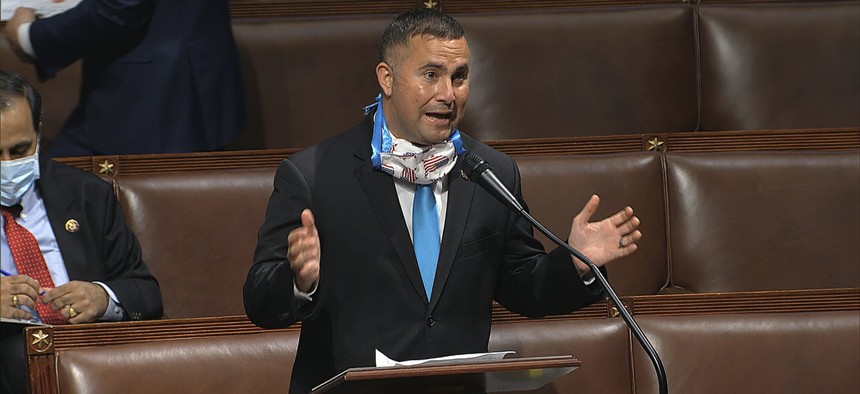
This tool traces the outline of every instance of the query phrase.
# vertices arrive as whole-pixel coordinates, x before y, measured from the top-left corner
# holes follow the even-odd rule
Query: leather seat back
[[[252,264],[257,241],[257,233],[263,221],[268,198],[272,191],[274,168],[169,172],[128,175],[117,178],[118,194],[130,226],[140,241],[144,259],[153,274],[159,281],[163,296],[165,316],[171,318],[240,315],[244,314],[242,289],[249,269]]]

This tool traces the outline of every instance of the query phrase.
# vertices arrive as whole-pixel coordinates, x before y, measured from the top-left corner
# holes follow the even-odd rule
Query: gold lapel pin
[[[69,219],[65,224],[65,230],[71,233],[73,233],[77,232],[80,228],[79,222],[77,220],[73,219]]]

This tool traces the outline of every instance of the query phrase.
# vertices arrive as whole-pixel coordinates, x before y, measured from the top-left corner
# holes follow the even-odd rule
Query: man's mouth
[[[425,117],[426,116],[432,120],[441,121],[449,121],[453,119],[453,112],[448,111],[450,112],[431,112],[425,113]]]

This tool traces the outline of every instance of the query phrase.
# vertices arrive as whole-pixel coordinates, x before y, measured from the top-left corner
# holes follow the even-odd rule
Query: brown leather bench
[[[860,258],[851,240],[860,239],[860,211],[855,203],[860,197],[856,179],[860,178],[860,164],[856,153],[791,153],[750,154],[658,155],[652,153],[563,156],[528,156],[519,158],[525,194],[533,215],[563,237],[568,233],[570,220],[592,192],[604,196],[599,216],[605,216],[627,204],[633,206],[643,222],[644,237],[638,253],[609,266],[610,276],[621,295],[655,294],[665,290],[704,292],[856,287],[860,282],[855,265]],[[272,181],[273,167],[223,171],[211,170],[120,176],[115,179],[130,224],[140,240],[146,260],[163,287],[166,316],[176,318],[243,314],[241,287],[250,264]],[[826,269],[813,269],[814,262],[826,262]]]
[[[792,151],[788,152],[664,153],[643,152],[600,155],[529,155],[517,157],[523,180],[523,191],[533,215],[562,237],[566,237],[571,220],[591,193],[604,197],[597,216],[604,217],[629,203],[642,220],[643,237],[638,253],[609,265],[610,278],[620,295],[643,295],[670,292],[709,292],[860,287],[857,265],[860,258],[855,242],[860,236],[860,154],[853,152]],[[246,168],[152,172],[136,174],[124,169],[113,179],[130,224],[140,240],[147,263],[162,285],[167,318],[238,315],[244,313],[241,288],[252,261],[256,237],[272,187],[274,168],[285,153],[276,152],[267,164]],[[183,156],[165,155],[162,159],[170,163]],[[133,164],[133,157],[122,161]]]
[[[711,292],[853,287],[860,285],[860,250],[857,246],[860,234],[860,153],[856,152],[757,152],[666,155],[666,203],[668,207],[668,223],[670,282],[672,287],[694,292]]]
[[[639,253],[610,267],[610,277],[667,362],[672,392],[702,392],[694,383],[723,379],[712,387],[757,393],[759,386],[737,387],[756,368],[773,365],[760,376],[771,380],[784,379],[797,360],[820,364],[795,369],[807,382],[775,387],[789,392],[815,391],[806,384],[827,378],[823,387],[839,393],[860,391],[856,375],[834,377],[831,367],[857,371],[857,312],[860,308],[857,239],[859,91],[858,1],[756,1],[667,3],[659,0],[624,3],[555,2],[544,10],[525,3],[492,5],[471,0],[449,0],[444,7],[464,23],[473,45],[476,86],[463,130],[516,156],[524,175],[523,186],[534,214],[564,237],[572,212],[559,213],[560,207],[578,208],[591,192],[603,195],[602,216],[628,202],[638,210],[646,235]],[[102,174],[113,183],[144,248],[147,261],[162,283],[169,320],[44,328],[42,341],[27,341],[32,378],[39,392],[93,392],[139,375],[148,379],[122,391],[190,390],[182,386],[184,372],[230,391],[228,380],[263,391],[278,391],[289,378],[295,330],[265,332],[250,325],[241,315],[241,286],[250,261],[275,165],[290,152],[264,151],[233,157],[231,153],[70,159],[72,163],[99,172],[101,160],[113,159],[119,172]],[[380,32],[399,6],[387,1],[353,3],[333,11],[305,2],[269,3],[233,0],[234,24],[248,90],[249,124],[239,148],[302,147],[355,124],[359,111],[378,91],[371,71]],[[541,392],[617,391],[636,393],[655,391],[650,367],[609,306],[599,304],[565,317],[526,321],[496,308],[492,349],[514,348],[522,355],[570,353],[583,360],[583,368]],[[47,146],[72,106],[68,94],[80,84],[76,65],[55,80],[38,85],[46,99],[45,142]],[[703,355],[689,352],[691,342],[709,357],[727,348],[740,356],[724,369],[701,369]],[[848,130],[714,133],[718,130],[848,126]],[[35,82],[32,66],[18,64],[3,46],[2,68],[22,72]],[[758,150],[793,150],[788,155],[703,153],[707,151]],[[632,363],[626,370],[613,363],[621,358]],[[522,138],[584,136],[592,137],[527,140]],[[315,105],[321,91],[326,93],[326,105]],[[810,152],[818,149],[843,151],[832,155]],[[815,334],[832,341],[822,346]],[[764,294],[741,291],[771,289]]]
[[[570,155],[526,156],[516,158],[522,177],[523,193],[532,215],[562,239],[566,239],[569,233],[571,221],[592,194],[601,196],[601,204],[594,219],[606,217],[628,205],[634,208],[635,213],[642,221],[641,230],[645,235],[639,244],[638,253],[619,260],[607,266],[611,282],[620,295],[656,294],[668,285],[669,278],[666,234],[666,217],[663,182],[663,156],[652,152],[600,155]],[[554,247],[547,239],[541,236],[546,249]]]
[[[71,349],[57,353],[56,363],[59,392],[66,393],[246,393],[286,392],[289,384],[298,341],[298,331],[277,331],[273,332],[259,332],[253,335],[218,336],[188,339],[177,341],[140,342],[109,346],[100,346]]]
[[[592,192],[604,196],[600,217],[627,203],[635,206],[646,234],[636,255],[612,264],[609,275],[632,314],[654,322],[644,330],[658,336],[654,346],[669,360],[670,384],[685,387],[706,373],[685,363],[685,347],[660,330],[675,327],[673,321],[731,327],[723,336],[757,335],[766,319],[800,319],[847,348],[858,340],[849,333],[860,306],[860,279],[857,275],[860,207],[860,129],[838,133],[820,132],[818,138],[844,140],[837,150],[825,143],[822,150],[699,152],[722,144],[730,150],[739,140],[769,136],[778,149],[783,134],[768,132],[718,133],[707,148],[690,148],[679,133],[662,136],[680,151],[663,153],[636,151],[607,154],[559,154],[566,141],[556,140],[549,149],[534,139],[531,152],[521,143],[513,150],[523,175],[523,188],[532,213],[564,237],[571,217]],[[82,392],[104,388],[108,392],[127,379],[152,379],[163,376],[157,384],[182,384],[181,370],[195,377],[215,370],[219,376],[204,383],[223,386],[222,379],[253,387],[279,387],[287,383],[297,335],[295,329],[263,332],[242,318],[241,287],[252,258],[256,234],[271,186],[274,168],[289,151],[257,152],[91,158],[89,167],[98,171],[103,160],[114,160],[118,172],[107,178],[115,184],[129,221],[140,239],[150,269],[161,280],[168,320],[58,327],[44,331],[48,347],[37,348],[28,340],[32,381],[40,392]],[[521,357],[568,353],[583,360],[583,369],[548,386],[544,392],[609,388],[625,393],[637,386],[647,392],[652,385],[650,365],[631,359],[637,348],[608,301],[562,317],[528,320],[495,307],[492,350],[516,350]],[[786,368],[778,348],[816,357],[811,341],[797,345],[796,334],[776,335],[773,347],[748,350],[764,361]],[[700,336],[706,345],[719,347],[721,337],[715,333]],[[833,386],[857,388],[855,381],[842,379]],[[145,372],[128,372],[150,363],[160,365]],[[812,369],[812,378],[830,377],[824,370]],[[807,134],[786,131],[791,141]],[[87,161],[69,161],[86,168]],[[766,293],[747,293],[751,290],[771,290]],[[261,382],[246,381],[264,375]],[[728,368],[726,374],[741,374]]]
[[[770,1],[766,0],[700,1],[639,0],[622,2],[569,0],[552,2],[449,0],[435,2],[463,22],[473,51],[473,90],[462,130],[483,140],[726,130],[844,127],[860,127],[860,26],[860,4],[855,0],[829,1]],[[283,0],[264,1],[232,0],[233,27],[242,63],[248,118],[246,129],[235,149],[295,148],[308,146],[355,124],[362,107],[370,103],[379,91],[374,72],[381,32],[395,14],[423,3],[382,0],[338,3]],[[53,80],[37,85],[45,98],[43,145],[48,147],[75,104],[72,96],[80,84],[80,67],[78,63]],[[4,44],[0,58],[3,69],[24,73],[31,82],[37,79],[32,65],[20,63]]]
[[[168,393],[172,392],[231,393],[287,392],[298,339],[298,331],[265,331],[249,335],[216,336],[154,342],[136,342],[106,346],[69,348],[56,353],[58,391],[62,393]],[[579,359],[588,360],[580,370],[566,376],[553,384],[557,392],[607,392],[618,393],[629,392],[631,379],[628,332],[621,319],[588,319],[584,320],[562,320],[541,322],[539,328],[532,322],[517,322],[500,324],[494,327],[490,346],[495,350],[515,350],[518,357],[575,354]]]
[[[271,193],[275,167],[271,166],[266,168],[255,168],[155,173],[117,177],[118,195],[132,228],[144,249],[144,259],[161,284],[166,318],[210,316],[222,316],[244,314],[242,287],[252,262],[259,228],[263,221],[268,198]]]
[[[632,370],[630,368],[630,335],[624,322],[620,319],[595,318],[597,319],[535,321],[523,321],[494,324],[491,334],[490,351],[501,351],[514,350],[516,357],[532,357],[571,354],[583,362],[582,367],[577,370],[554,381],[537,393],[631,393]]]
[[[793,151],[789,152],[739,152],[654,155],[650,153],[631,154],[566,156],[532,156],[517,158],[523,177],[524,193],[533,215],[562,237],[569,232],[570,220],[590,194],[596,193],[604,197],[598,216],[605,217],[628,203],[642,220],[643,237],[638,254],[613,263],[608,268],[612,280],[621,295],[655,294],[661,292],[712,292],[857,287],[860,283],[860,250],[856,246],[860,233],[860,153],[851,152]]]
[[[860,387],[855,371],[860,365],[860,288],[836,289],[636,296],[624,299],[666,364],[670,392],[723,393],[758,393],[769,387],[781,393],[836,392],[856,392]],[[38,393],[283,392],[288,383],[298,338],[297,329],[265,330],[253,326],[244,316],[94,324],[28,329],[27,337],[48,339],[29,341],[30,373]],[[540,394],[580,392],[643,393],[657,392],[652,364],[631,338],[623,322],[605,305],[592,305],[581,313],[544,319],[496,321],[492,328],[489,350],[514,350],[519,357],[571,354],[583,361],[583,367],[534,392]]]
[[[678,316],[641,316],[638,321],[661,356],[666,367],[669,392],[712,394],[735,393],[853,393],[860,388],[860,312],[856,311],[825,312],[750,314],[733,314]],[[657,384],[650,361],[640,348],[633,346],[633,372],[637,394],[657,393]]]
[[[802,1],[769,2],[765,1],[718,1],[702,0],[696,8],[701,99],[700,130],[733,130],[852,126],[860,124],[860,89],[860,22],[860,3],[856,1],[832,1],[828,2]]]

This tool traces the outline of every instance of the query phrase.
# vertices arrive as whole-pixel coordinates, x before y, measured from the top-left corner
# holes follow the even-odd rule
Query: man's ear
[[[394,75],[393,70],[390,65],[384,62],[380,62],[376,67],[376,71],[378,82],[381,88],[384,95],[390,97],[392,94],[392,88]]]

